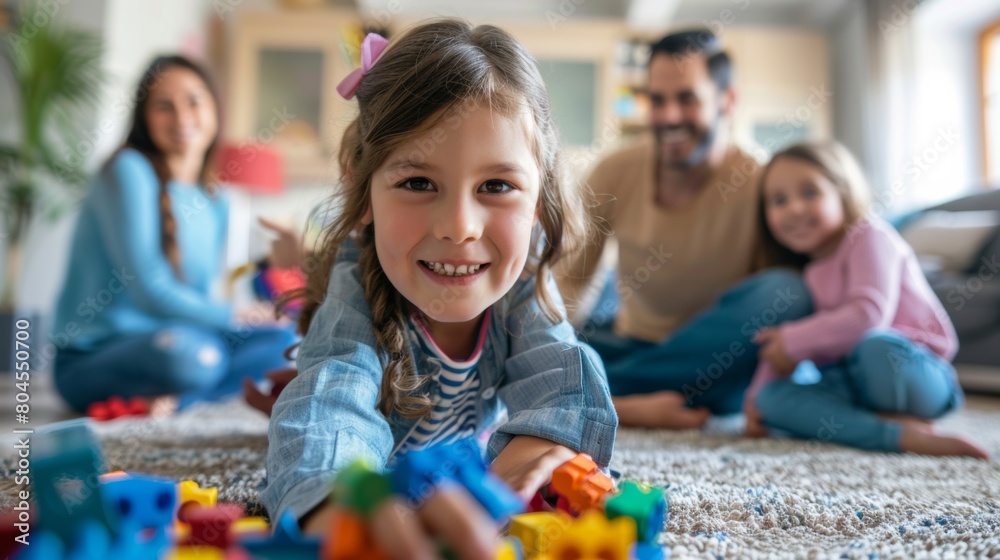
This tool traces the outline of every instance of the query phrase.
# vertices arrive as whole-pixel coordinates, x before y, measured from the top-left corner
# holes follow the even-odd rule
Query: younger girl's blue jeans
[[[869,450],[899,451],[900,423],[879,417],[880,412],[907,415],[925,419],[936,419],[962,406],[964,397],[952,365],[922,345],[915,343],[895,330],[874,330],[869,332],[843,361],[818,367],[808,361],[800,363],[791,379],[773,382],[760,389],[755,402],[765,424],[804,439],[832,442]]]
[[[169,324],[155,332],[118,337],[106,342],[94,350],[63,349],[58,352],[55,365],[55,385],[64,400],[75,409],[82,412],[91,404],[116,395],[121,397],[179,395],[181,407],[200,400],[216,400],[240,392],[243,376],[261,380],[265,371],[289,365],[283,352],[297,340],[292,330],[280,327],[257,327],[224,331],[186,323]]]

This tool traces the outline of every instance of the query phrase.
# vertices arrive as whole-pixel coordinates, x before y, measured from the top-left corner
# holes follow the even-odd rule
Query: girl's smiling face
[[[464,112],[455,110],[429,131],[409,140],[391,153],[372,176],[370,207],[363,221],[374,224],[376,253],[387,277],[401,294],[434,322],[473,324],[485,309],[503,297],[521,275],[529,253],[532,228],[536,221],[541,174],[530,144],[531,120],[526,111],[511,119],[479,106]]]
[[[830,254],[836,249],[844,232],[845,216],[843,199],[833,182],[823,174],[817,166],[796,157],[780,157],[770,165],[765,178],[763,191],[767,224],[775,239],[782,245],[796,253],[808,255],[813,258],[821,258]]]

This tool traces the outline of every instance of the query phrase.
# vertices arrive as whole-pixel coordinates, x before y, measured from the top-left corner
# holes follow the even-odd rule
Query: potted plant
[[[46,12],[33,2],[26,4],[20,14],[15,13],[9,28],[0,32],[0,64],[13,80],[15,115],[3,115],[1,121],[17,124],[18,139],[12,143],[0,143],[0,245],[4,246],[6,260],[0,297],[0,371],[8,371],[12,362],[11,347],[13,322],[17,319],[17,280],[20,275],[23,246],[35,217],[53,220],[63,211],[85,183],[86,174],[82,168],[85,154],[75,154],[87,123],[86,118],[96,112],[102,81],[100,65],[101,49],[100,38],[91,33],[62,27]],[[32,332],[36,344],[41,337],[39,332]]]

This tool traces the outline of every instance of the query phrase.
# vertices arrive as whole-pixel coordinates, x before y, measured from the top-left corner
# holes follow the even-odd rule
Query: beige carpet
[[[744,440],[730,436],[688,432],[677,433],[621,430],[613,467],[627,477],[668,487],[671,505],[666,543],[672,547],[673,558],[827,558],[1000,557],[1000,462],[866,453],[824,444],[775,440]],[[221,499],[255,504],[266,451],[266,420],[237,401],[196,409],[164,421],[118,421],[96,427],[110,468],[150,473],[178,479],[193,478],[203,485],[219,486]],[[946,420],[942,427],[974,437],[1000,457],[1000,399],[971,399],[967,410]],[[2,452],[0,487],[0,509],[8,509],[16,487],[10,477],[12,461]]]
[[[671,504],[666,543],[671,546],[674,558],[921,558],[1000,558],[1000,407],[996,399],[970,398],[969,408],[941,423],[941,428],[975,438],[995,456],[992,461],[871,453],[821,443],[784,440],[749,440],[691,432],[677,433],[621,430],[614,462],[625,477],[668,487]]]

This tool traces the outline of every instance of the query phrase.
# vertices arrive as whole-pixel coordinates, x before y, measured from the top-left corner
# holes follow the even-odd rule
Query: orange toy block
[[[333,515],[330,528],[323,543],[321,554],[322,560],[388,560],[383,552],[376,547],[362,519],[353,513],[340,508],[335,508]]]
[[[606,496],[614,490],[614,483],[611,478],[601,472],[588,454],[578,454],[577,456],[563,464],[554,471],[552,477],[552,488],[558,494],[568,500],[572,513],[579,513],[596,508],[600,505]]]

